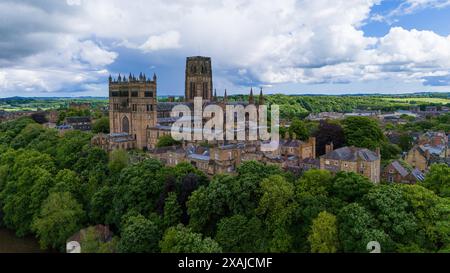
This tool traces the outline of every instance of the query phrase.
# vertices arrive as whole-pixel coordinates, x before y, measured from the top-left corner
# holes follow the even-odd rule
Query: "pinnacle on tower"
[[[112,82],[112,77],[113,76],[109,75],[109,82]]]
[[[155,81],[156,83],[157,77],[155,72],[153,76],[153,81]]]
[[[227,102],[227,89],[225,89],[223,101],[226,102]]]
[[[251,87],[249,98],[249,104],[254,104],[254,101],[253,90]]]
[[[265,104],[265,100],[263,94],[263,89],[261,86],[259,100],[259,105],[263,105]]]
[[[120,73],[118,77],[118,82],[121,82],[122,79]]]

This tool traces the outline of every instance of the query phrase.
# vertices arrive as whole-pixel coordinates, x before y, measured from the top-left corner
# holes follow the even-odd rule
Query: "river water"
[[[18,238],[14,232],[6,229],[0,228],[0,253],[40,253],[46,251],[41,250],[38,243],[36,239],[32,237]]]

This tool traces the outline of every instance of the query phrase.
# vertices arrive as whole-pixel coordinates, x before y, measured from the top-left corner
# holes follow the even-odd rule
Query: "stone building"
[[[70,102],[69,104],[69,108],[77,110],[87,110],[91,108],[91,103],[85,102]]]
[[[68,125],[69,126],[74,130],[86,131],[90,131],[91,129],[91,118],[89,117],[67,117],[64,121],[64,125]]]
[[[135,148],[146,149],[148,141],[147,136],[147,132],[148,128],[156,126],[157,120],[157,79],[155,74],[151,80],[141,73],[138,78],[130,74],[128,78],[119,75],[117,79],[109,78],[109,108],[110,130],[111,134],[124,133],[131,135],[136,142]]]
[[[97,145],[108,151],[116,149],[139,149],[146,150],[149,157],[157,159],[170,166],[174,166],[182,162],[188,162],[209,175],[220,173],[234,173],[241,162],[255,160],[269,164],[274,164],[284,168],[311,168],[318,164],[315,160],[315,138],[311,138],[305,141],[287,138],[281,141],[277,149],[272,152],[261,152],[261,142],[253,140],[237,141],[215,141],[203,143],[196,141],[183,141],[181,146],[175,147],[156,148],[159,139],[163,136],[171,134],[172,124],[180,118],[171,117],[172,109],[178,105],[186,106],[193,111],[194,105],[193,100],[195,96],[203,98],[203,108],[211,104],[216,104],[224,109],[229,105],[256,106],[265,104],[262,88],[257,101],[251,88],[248,102],[228,101],[226,89],[222,100],[218,101],[216,91],[213,95],[211,58],[198,57],[188,57],[186,61],[185,96],[185,102],[157,102],[157,80],[155,75],[151,81],[144,75],[123,77],[119,75],[117,79],[109,78],[109,106],[110,134],[99,134],[92,139],[92,144]],[[237,121],[245,123],[245,132],[249,131],[249,121]],[[203,118],[201,126],[208,120]]]
[[[424,181],[424,174],[420,170],[416,169],[411,169],[402,165],[399,161],[395,160],[384,167],[381,175],[383,180],[390,183],[414,184],[420,181]]]
[[[340,172],[341,171],[358,173],[368,178],[375,183],[380,183],[380,158],[381,158],[379,149],[375,152],[369,150],[365,148],[349,147],[344,147],[334,150],[332,144],[326,146],[326,154],[320,157],[320,169],[328,170],[334,173]]]
[[[185,78],[185,102],[192,102],[195,97],[202,97],[204,101],[211,101],[213,98],[213,92],[212,72],[211,57],[194,56],[196,57],[188,57],[186,61]]]

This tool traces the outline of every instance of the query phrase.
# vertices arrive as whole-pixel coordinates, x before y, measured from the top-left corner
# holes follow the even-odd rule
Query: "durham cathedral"
[[[251,88],[248,101],[228,101],[226,89],[220,101],[215,90],[213,94],[213,82],[211,58],[207,57],[196,56],[187,58],[185,72],[185,93],[184,100],[176,103],[172,98],[167,102],[158,102],[157,91],[157,76],[148,77],[142,73],[138,76],[130,75],[126,76],[120,75],[116,78],[109,77],[109,110],[110,134],[99,134],[92,139],[92,143],[99,146],[108,151],[119,149],[129,150],[134,149],[144,150],[149,157],[158,159],[168,165],[175,165],[182,162],[189,162],[210,176],[219,173],[233,173],[242,161],[251,160],[256,160],[286,168],[299,168],[303,170],[317,165],[317,160],[315,154],[315,139],[311,138],[307,141],[297,140],[295,136],[291,138],[285,136],[280,142],[279,149],[269,152],[260,151],[261,141],[216,141],[207,143],[196,141],[183,141],[180,145],[168,147],[157,147],[158,140],[161,136],[170,135],[172,126],[177,119],[171,116],[171,112],[174,107],[181,104],[193,109],[195,97],[201,97],[203,101],[203,108],[212,103],[218,105],[225,109],[226,105],[241,105],[246,106],[252,103],[256,106],[265,104],[262,88],[257,101]]]

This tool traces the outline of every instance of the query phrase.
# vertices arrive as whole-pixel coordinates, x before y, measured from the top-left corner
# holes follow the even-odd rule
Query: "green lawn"
[[[424,103],[431,103],[442,104],[446,104],[450,103],[450,99],[442,98],[431,98],[423,97],[421,98],[381,98],[384,100],[395,102],[402,102],[409,103],[413,102]]]

